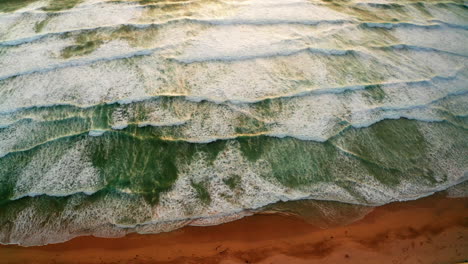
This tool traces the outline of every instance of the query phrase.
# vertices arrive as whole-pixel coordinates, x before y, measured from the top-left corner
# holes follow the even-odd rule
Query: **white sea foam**
[[[89,135],[92,136],[99,136],[103,135],[106,131],[104,130],[91,130],[90,132],[89,130]]]
[[[195,103],[179,98],[154,100],[133,105],[122,105],[113,110],[109,127],[96,127],[85,118],[75,119],[66,119],[54,123],[35,121],[28,119],[13,124],[0,131],[0,144],[3,156],[11,152],[26,150],[48,142],[88,131],[90,136],[99,136],[110,129],[121,130],[131,125],[156,127],[160,129],[161,137],[170,140],[180,140],[197,143],[206,143],[222,139],[231,139],[243,135],[267,135],[279,137],[289,136],[305,140],[325,141],[348,126],[367,127],[381,120],[390,119],[406,118],[427,121],[452,121],[447,112],[460,116],[468,115],[465,102],[468,95],[463,80],[435,81],[430,85],[423,82],[412,84],[410,89],[403,84],[378,86],[368,89],[363,89],[344,94],[323,94],[284,99],[271,102],[267,111],[257,105],[245,104],[231,104]]]
[[[92,165],[87,153],[84,152],[86,145],[79,142],[70,148],[62,153],[57,153],[55,148],[46,148],[39,151],[17,176],[13,199],[18,199],[25,196],[34,196],[44,194],[55,196],[65,196],[74,193],[83,192],[92,193],[102,188],[103,184],[98,172]]]

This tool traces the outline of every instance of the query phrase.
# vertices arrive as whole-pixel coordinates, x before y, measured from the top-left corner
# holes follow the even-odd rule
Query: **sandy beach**
[[[89,237],[80,237],[64,243],[37,247],[0,246],[1,263],[159,263],[221,263],[225,264],[252,263],[272,264],[277,263],[427,263],[462,263],[468,259],[468,198],[446,198],[441,193],[433,196],[414,201],[394,203],[376,208],[362,219],[349,225],[324,229],[318,228],[296,217],[280,215],[256,215],[223,225],[204,227],[188,227],[172,232],[153,235],[130,235],[122,238],[112,239]]]

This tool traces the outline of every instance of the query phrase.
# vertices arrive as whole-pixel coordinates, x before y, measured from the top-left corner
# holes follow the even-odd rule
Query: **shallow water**
[[[94,0],[72,1],[4,1],[0,5],[0,243],[31,246],[65,241],[79,235],[121,236],[130,232],[154,233],[176,229],[188,224],[205,225],[234,220],[278,201],[310,199],[345,202],[352,205],[375,206],[395,201],[416,199],[465,181],[468,177],[468,72],[467,68],[468,10],[464,1],[320,1],[316,0],[170,1],[112,1]],[[305,215],[320,215],[344,218],[325,206],[318,210],[311,202]]]

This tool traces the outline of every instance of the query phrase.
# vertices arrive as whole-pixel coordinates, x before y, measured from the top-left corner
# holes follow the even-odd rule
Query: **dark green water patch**
[[[359,159],[360,163],[370,175],[371,175],[380,182],[388,186],[395,186],[399,184],[401,179],[400,180],[400,176],[404,175],[405,173],[397,169],[393,168],[388,168],[382,167],[380,166],[376,163],[371,162],[365,159]]]
[[[170,190],[178,176],[181,167],[188,166],[193,159],[196,153],[203,153],[209,164],[214,160],[220,151],[224,149],[226,141],[218,141],[206,144],[195,144],[177,141],[166,141],[155,138],[138,139],[139,133],[134,133],[134,136],[130,136],[120,133],[106,133],[105,135],[93,139],[91,152],[93,165],[99,169],[107,185],[119,189],[124,189],[128,188],[134,192],[142,194],[150,204],[156,204],[159,200],[160,193]],[[137,131],[141,130],[137,128],[131,128]]]
[[[273,177],[277,179],[281,183],[287,187],[296,188],[321,182],[328,182],[332,181],[334,175],[331,172],[331,165],[337,162],[336,149],[328,142],[323,143],[303,144],[299,141],[288,139],[284,139],[289,141],[286,148],[282,148],[277,150],[273,149],[269,151],[269,160],[271,160]]]
[[[39,1],[37,0],[0,0],[0,12],[12,12],[25,7],[33,3]],[[45,11],[52,11],[50,12],[64,10],[72,8],[82,1],[83,0],[49,0],[49,1],[48,5],[43,8],[41,8]]]
[[[333,145],[327,142],[321,143],[310,141],[303,141],[291,138],[285,138],[281,139],[264,136],[259,137],[243,138],[239,138],[240,149],[245,157],[252,162],[261,159],[265,160],[271,165],[272,171],[272,175],[265,175],[266,177],[275,179],[285,186],[293,188],[320,182],[326,182],[331,180],[330,165],[336,162],[336,157],[337,151]]]
[[[428,10],[425,4],[421,2],[418,2],[411,5],[414,7],[424,15],[428,17],[432,17],[432,15]]]
[[[91,116],[92,126],[94,128],[98,128],[105,129],[110,127],[111,120],[112,116],[112,111],[114,111],[116,106],[100,105],[93,108],[93,112]]]
[[[64,48],[61,52],[61,56],[64,58],[87,55],[92,53],[104,44],[113,40],[124,40],[134,47],[147,47],[154,44],[158,36],[159,26],[152,26],[141,28],[129,25],[123,25],[115,29],[109,29],[105,28],[91,29],[78,32],[68,33],[63,35],[64,38],[74,38],[74,44]],[[40,29],[44,26],[40,23],[47,23],[49,20],[44,20],[35,26]]]
[[[451,125],[447,123],[434,123],[430,124],[406,119],[400,119],[396,120],[386,120],[375,124],[368,128],[362,129],[351,128],[330,141],[344,150],[347,154],[355,157],[366,171],[376,179],[387,186],[395,186],[403,179],[428,184],[434,184],[440,181],[444,181],[446,176],[437,165],[431,163],[431,158],[434,152],[442,153],[451,148],[451,145],[467,144],[467,139],[463,137],[467,135],[465,129],[456,129]],[[429,141],[421,130],[428,131],[427,125],[437,134],[444,137],[439,139],[445,141],[445,145],[442,145],[438,142],[433,142]],[[454,159],[447,156],[442,159]],[[453,130],[458,130],[454,135]],[[460,155],[460,153],[454,153],[454,155]]]
[[[267,126],[262,122],[244,115],[237,117],[235,132],[238,134],[253,134],[263,132],[267,132],[268,130]]]
[[[196,182],[192,180],[191,183],[192,188],[194,188],[196,192],[197,197],[204,205],[208,205],[210,204],[212,200],[207,188],[208,184],[206,181]]]
[[[75,44],[64,48],[61,52],[61,56],[64,58],[68,58],[76,56],[81,56],[89,54],[93,52],[101,46],[104,42],[103,40],[99,39],[96,37],[96,33],[92,32],[88,34],[82,34],[78,35],[75,39]]]
[[[382,102],[386,95],[381,85],[371,85],[365,87],[365,91],[364,96],[366,96],[370,101],[374,102],[378,102],[378,103]]]
[[[82,2],[84,0],[49,0],[49,2],[47,6],[43,8],[44,11],[53,12],[65,10],[70,9],[74,7],[78,4]]]
[[[419,160],[426,150],[426,142],[424,136],[419,130],[417,122],[406,119],[399,119],[399,120],[379,122],[368,128],[362,129],[353,128],[348,130],[335,140],[334,142],[365,159],[376,161],[392,166],[396,165],[403,159],[407,160],[410,162]]]
[[[223,179],[224,184],[226,184],[231,190],[235,190],[236,189],[240,186],[241,182],[241,176],[236,174],[232,174],[227,178]]]
[[[245,157],[250,161],[255,161],[259,159],[262,155],[264,151],[266,146],[263,142],[266,137],[240,137],[239,136],[238,141],[240,144],[240,149]]]
[[[91,154],[93,165],[98,168],[104,178],[107,185],[120,189],[129,189],[142,194],[149,203],[154,204],[158,202],[159,194],[170,189],[177,178],[178,169],[176,162],[176,158],[189,160],[193,152],[182,144],[173,144],[158,140],[136,140],[135,138],[115,133],[109,133],[104,136],[97,138],[93,143]]]
[[[33,3],[39,0],[0,0],[0,12],[12,12],[25,7],[32,3]]]
[[[35,26],[34,28],[36,33],[38,33],[42,32],[45,26],[49,23],[52,18],[56,17],[56,14],[50,13],[51,14],[47,14],[46,18],[39,22],[36,22]]]

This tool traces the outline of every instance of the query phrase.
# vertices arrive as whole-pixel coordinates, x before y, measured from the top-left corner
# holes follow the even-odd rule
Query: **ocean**
[[[192,225],[215,225],[263,211],[287,212],[319,219],[326,225],[332,222],[346,223],[358,219],[377,206],[392,202],[418,199],[463,183],[468,179],[468,9],[465,1],[370,0],[176,0],[168,1],[146,0],[25,0],[0,0],[0,243],[32,246],[63,242],[78,236],[120,237],[130,233],[161,233]]]

